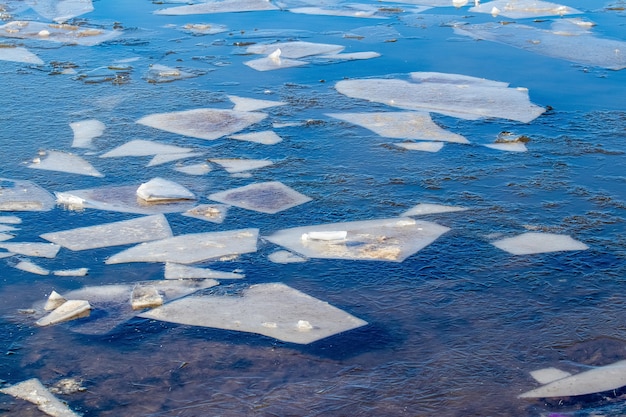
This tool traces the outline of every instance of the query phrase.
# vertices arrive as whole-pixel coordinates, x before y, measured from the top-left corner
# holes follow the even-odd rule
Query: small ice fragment
[[[91,308],[91,306],[87,300],[68,300],[51,312],[51,313],[37,321],[35,324],[39,326],[46,326],[89,316]]]
[[[550,233],[544,233],[528,232],[515,237],[502,239],[491,243],[495,246],[514,255],[520,255],[544,253],[562,251],[571,251],[586,250],[590,248],[583,243],[574,239],[567,235],[554,234]]]
[[[303,320],[299,320],[297,323],[297,329],[300,331],[308,331],[313,329],[313,327],[310,323],[309,321]]]
[[[306,203],[312,199],[296,191],[280,182],[274,181],[253,184],[208,195],[210,199],[246,209],[264,213],[273,214]]]
[[[423,141],[425,142],[409,142],[397,143],[393,144],[404,149],[410,150],[430,152],[437,152],[441,150],[444,146],[444,142],[429,142]]]
[[[0,216],[0,223],[7,224],[21,224],[22,222],[21,218],[20,218],[16,216]]]
[[[165,269],[165,279],[205,279],[209,278],[214,279],[238,279],[245,278],[245,275],[233,272],[227,272],[214,270],[206,268],[195,267],[168,262],[166,262]]]
[[[452,0],[453,6],[457,8],[459,8],[467,4],[468,2],[468,0]]]
[[[72,147],[81,148],[91,148],[93,139],[102,135],[105,129],[105,125],[101,122],[93,119],[70,123],[70,126],[73,131],[74,137]]]
[[[302,240],[306,241],[307,240],[334,241],[341,240],[345,240],[347,236],[347,231],[310,231],[312,232],[302,234]]]
[[[25,242],[0,242],[0,247],[13,253],[29,256],[49,258],[55,258],[61,246],[51,243]]]
[[[485,146],[492,149],[511,152],[525,152],[528,150],[524,143],[513,142],[511,143],[502,143],[486,144]]]
[[[84,267],[81,268],[60,270],[58,270],[52,271],[55,276],[75,277],[79,277],[86,276],[88,273],[88,268]]]
[[[195,200],[195,195],[187,189],[179,184],[159,177],[156,177],[149,181],[140,185],[137,190],[137,196],[142,199],[148,202],[156,202],[172,200]]]
[[[0,60],[7,61],[16,62],[39,65],[43,65],[44,61],[42,60],[36,55],[29,51],[25,48],[21,47],[2,47],[0,50]]]
[[[88,162],[80,156],[69,153],[56,151],[48,151],[46,157],[29,165],[30,168],[54,171],[90,176],[99,177],[105,177]]]
[[[54,417],[80,417],[80,415],[74,412],[64,403],[55,397],[51,392],[46,389],[38,379],[34,378],[14,385],[2,388],[0,392],[35,404],[39,410],[48,415]]]
[[[269,255],[268,257],[270,261],[276,263],[280,264],[299,263],[306,262],[307,259],[301,256],[300,256],[288,251],[282,250],[281,251],[277,251]]]
[[[231,95],[227,96],[235,105],[232,110],[239,111],[255,111],[271,107],[286,105],[288,103],[284,102],[247,98]]]
[[[14,267],[17,269],[39,275],[49,275],[50,271],[28,260],[22,260],[17,263]]]
[[[262,325],[263,327],[272,328],[277,328],[278,326],[276,322],[263,322]]]
[[[102,158],[137,156],[163,155],[172,154],[184,154],[192,152],[193,148],[187,148],[153,141],[143,140],[132,140],[111,150],[100,156]]]
[[[145,285],[137,284],[133,289],[131,297],[131,305],[133,310],[139,310],[147,308],[152,308],[157,307],[163,304],[163,297],[159,293],[156,287],[149,285]]]
[[[194,164],[174,167],[174,170],[188,175],[204,175],[211,171],[212,169],[210,165],[206,163],[197,163],[199,164]]]
[[[271,44],[256,44],[247,48],[248,53],[267,55],[269,59],[276,60],[286,58],[297,59],[315,55],[337,53],[346,48],[341,45],[315,43],[300,41],[294,41],[292,42],[286,42]]]
[[[52,291],[48,298],[47,302],[44,306],[44,310],[46,311],[50,311],[54,310],[60,306],[67,301],[65,298],[55,291]]]
[[[220,0],[222,1],[206,2],[181,6],[177,6],[158,10],[153,13],[163,15],[185,15],[204,14],[251,11],[258,11],[275,10],[279,9],[270,2],[266,0]]]
[[[274,59],[267,57],[244,62],[244,64],[255,70],[260,71],[266,71],[296,67],[297,67],[309,64],[306,61],[296,60],[284,58],[285,59]]]
[[[232,173],[238,173],[260,168],[272,165],[274,163],[272,161],[264,160],[240,159],[210,159],[210,161],[223,167],[227,172]]]
[[[181,214],[182,215],[216,223],[221,223],[223,222],[228,210],[229,205],[217,204],[206,204],[202,205],[199,205]]]
[[[32,182],[23,180],[13,180],[4,178],[0,178],[0,211],[46,211],[51,210],[54,206],[54,199],[50,193]]]
[[[494,18],[498,16],[500,13],[500,9],[498,9],[498,8],[494,6],[491,10],[491,14]]]
[[[55,192],[56,199],[56,203],[64,206],[69,210],[81,210],[85,208],[85,200],[77,196],[73,195],[69,193]]]
[[[182,159],[185,159],[193,157],[203,155],[199,152],[185,152],[187,153],[165,154],[158,154],[153,157],[150,161],[147,166],[150,167],[160,165],[165,163]]]
[[[280,64],[280,57],[282,53],[281,49],[279,48],[276,49],[276,50],[268,55],[268,58],[277,63]]]
[[[468,208],[457,206],[452,206],[436,204],[426,203],[420,203],[400,215],[405,216],[414,216],[421,215],[442,213],[451,212],[455,212],[468,210]]]
[[[572,375],[571,373],[552,367],[532,371],[530,372],[531,376],[538,382],[541,384],[546,384]]]
[[[44,29],[38,32],[38,36],[42,37],[46,37],[50,35],[50,32],[47,30]]]
[[[253,142],[266,145],[273,145],[278,143],[282,141],[282,138],[273,131],[264,131],[260,132],[254,132],[242,134],[238,134],[229,136],[229,138],[245,141]]]

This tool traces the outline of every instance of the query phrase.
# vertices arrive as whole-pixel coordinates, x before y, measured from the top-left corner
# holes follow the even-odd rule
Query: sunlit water
[[[314,200],[272,216],[232,207],[223,225],[171,214],[167,216],[175,234],[257,227],[264,236],[286,227],[397,216],[419,202],[466,206],[469,211],[425,216],[452,230],[402,263],[312,259],[305,263],[280,265],[266,259],[278,247],[261,239],[258,252],[241,256],[223,269],[244,269],[246,282],[221,283],[231,291],[255,283],[280,281],[368,321],[370,325],[301,347],[256,335],[134,319],[102,337],[73,334],[69,323],[40,329],[18,311],[43,300],[53,289],[61,293],[87,285],[162,279],[162,264],[104,265],[104,260],[121,248],[59,253],[56,259],[39,261],[50,269],[89,266],[90,274],[84,278],[42,277],[1,265],[0,378],[11,384],[36,376],[48,387],[66,376],[82,380],[86,391],[58,396],[85,416],[322,416],[371,415],[458,416],[625,415],[624,391],[555,401],[518,399],[518,394],[538,386],[528,372],[551,366],[575,372],[626,358],[625,292],[626,272],[626,175],[626,72],[578,65],[506,46],[457,36],[446,21],[492,21],[491,16],[470,14],[467,9],[435,8],[424,12],[423,25],[404,11],[389,12],[386,20],[303,15],[277,11],[175,17],[152,15],[160,6],[147,1],[98,1],[93,12],[76,19],[109,28],[116,22],[125,31],[119,39],[95,47],[65,46],[49,43],[19,40],[46,63],[40,66],[1,61],[0,129],[2,178],[30,179],[51,192],[100,186],[139,183],[160,175],[192,189],[206,203],[208,194],[257,181],[281,181]],[[382,111],[387,107],[343,97],[332,88],[341,79],[403,75],[413,71],[436,71],[482,77],[528,88],[532,103],[552,109],[528,124],[496,119],[468,121],[433,114],[436,123],[469,139],[470,145],[448,144],[438,153],[404,151],[389,145],[395,141],[324,115],[333,112]],[[71,122],[94,118],[106,123],[105,135],[95,140],[97,154],[135,138],[205,148],[207,157],[269,158],[276,164],[253,172],[252,178],[238,178],[216,169],[201,178],[174,172],[172,163],[146,169],[149,158],[90,159],[107,176],[102,179],[26,168],[39,150],[71,150]],[[289,105],[266,110],[271,116],[255,128],[269,130],[272,122],[298,124],[276,130],[285,141],[272,146],[229,140],[203,141],[160,131],[134,123],[147,114],[203,107],[231,108],[227,95],[284,101]],[[381,58],[261,72],[242,65],[252,57],[234,43],[297,40],[345,45],[346,52],[377,51]],[[23,220],[16,241],[38,241],[41,233],[134,218],[128,214],[93,210],[69,211],[59,207],[47,213],[17,213]],[[568,234],[590,246],[587,251],[514,256],[489,244],[499,234],[512,236],[529,230]],[[572,1],[562,3],[584,10],[597,35],[625,40],[625,14],[616,7]],[[206,72],[197,78],[155,85],[142,78],[152,63]],[[502,130],[529,136],[528,153],[508,153],[486,148]],[[359,40],[342,36],[351,29],[376,25],[390,26],[401,35],[393,43],[384,37]],[[1,395],[0,415],[42,416],[35,406]],[[188,23],[225,24],[229,32],[195,37],[176,28]],[[112,71],[106,66],[134,57],[126,71]],[[55,75],[58,65],[75,65],[77,75]],[[112,74],[121,82],[103,81]]]

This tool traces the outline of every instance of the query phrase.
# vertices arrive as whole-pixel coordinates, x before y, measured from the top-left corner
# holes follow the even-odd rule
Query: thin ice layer
[[[279,181],[252,184],[208,195],[210,199],[230,205],[264,213],[272,214],[306,203],[312,199],[285,185]]]
[[[341,45],[315,43],[300,41],[295,41],[291,42],[287,42],[268,44],[256,44],[247,48],[247,53],[267,55],[271,54],[278,49],[281,51],[280,58],[298,59],[314,55],[319,55],[335,53],[342,51],[345,47]]]
[[[185,187],[175,182],[158,177],[156,177],[145,183],[142,183],[137,189],[137,196],[147,202],[165,202],[173,200],[195,200],[195,195]]]
[[[366,18],[385,19],[388,17],[382,16],[377,16],[378,8],[369,5],[359,4],[353,4],[351,5],[345,5],[332,8],[314,7],[302,7],[290,8],[289,11],[293,13],[312,15],[335,16],[345,17]]]
[[[140,119],[136,122],[141,124],[169,132],[202,139],[213,140],[234,133],[243,129],[266,118],[268,114],[256,112],[245,112],[222,109],[215,109],[203,108],[177,112],[151,114]]]
[[[470,120],[474,120],[484,117],[509,119],[527,123],[533,120],[546,110],[529,102],[528,90],[524,88],[511,88],[505,83],[461,75],[453,74],[425,72],[411,73],[411,80],[381,79],[341,80],[335,86],[338,92],[347,96],[385,104],[403,109],[427,111]]]
[[[188,175],[204,175],[211,171],[212,169],[210,165],[206,163],[197,163],[199,164],[194,164],[179,166],[174,167],[174,170]]]
[[[92,46],[113,39],[123,32],[118,30],[109,31],[102,29],[90,28],[83,26],[77,26],[65,24],[50,24],[32,21],[13,21],[0,26],[0,36],[11,38],[29,39],[87,46]]]
[[[254,132],[242,134],[238,134],[229,136],[229,138],[239,140],[257,143],[267,145],[273,145],[281,142],[282,138],[273,131],[262,131],[260,132]]]
[[[70,126],[73,131],[74,138],[73,140],[72,147],[83,148],[91,148],[93,139],[102,135],[106,127],[103,122],[93,119],[77,122],[70,123]]]
[[[163,15],[182,15],[207,14],[237,12],[258,11],[277,10],[279,9],[267,0],[223,0],[221,1],[214,1],[190,5],[172,7],[158,10],[153,13]]]
[[[0,389],[0,392],[32,403],[36,405],[38,409],[52,417],[80,417],[80,415],[74,412],[64,403],[58,399],[44,387],[38,379],[34,378]]]
[[[171,154],[163,154],[155,155],[150,161],[147,165],[149,167],[156,166],[173,161],[194,157],[202,155],[202,153],[196,152],[187,152],[189,153]]]
[[[244,274],[214,270],[206,268],[194,267],[175,263],[167,262],[165,266],[165,270],[164,275],[166,279],[238,279],[245,278]]]
[[[239,111],[255,111],[277,106],[282,106],[288,104],[285,102],[256,99],[249,98],[236,96],[232,95],[228,95],[229,100],[235,104],[232,110]]]
[[[210,161],[219,165],[225,170],[230,173],[238,173],[256,169],[272,165],[273,161],[266,160],[238,159],[210,159]]]
[[[244,62],[244,64],[255,70],[260,71],[266,71],[296,67],[307,65],[307,62],[303,61],[284,58],[275,56],[269,57],[261,58]]]
[[[29,242],[0,242],[0,248],[6,249],[8,251],[17,254],[28,256],[51,258],[55,258],[61,246],[51,243]]]
[[[84,227],[58,232],[46,233],[39,236],[42,238],[72,250],[76,251],[129,244],[162,239],[172,237],[172,232],[165,216],[161,214],[128,220],[110,223],[101,225]]]
[[[74,154],[57,151],[47,151],[45,156],[41,159],[37,158],[33,163],[29,165],[29,168],[62,172],[97,177],[103,177],[105,176],[101,173],[88,162],[80,156]]]
[[[468,208],[457,206],[442,205],[438,204],[426,203],[420,203],[403,213],[402,216],[413,216],[422,215],[443,213],[464,211],[468,210]]]
[[[216,223],[222,223],[226,216],[228,209],[229,205],[217,204],[202,204],[204,205],[199,205],[181,214],[182,215]]]
[[[586,250],[590,248],[587,245],[567,235],[554,234],[550,233],[543,233],[529,232],[513,237],[499,240],[492,243],[495,246],[514,255],[521,255],[543,253],[562,251],[571,251]]]
[[[94,10],[94,8],[91,0],[26,0],[27,3],[40,15],[50,20],[60,23],[64,22],[70,19],[90,12]]]
[[[320,300],[280,283],[254,285],[245,290],[241,296],[190,296],[144,313],[140,317],[189,325],[255,333],[292,343],[307,344],[340,333],[366,325],[366,322]]]
[[[423,141],[421,142],[410,142],[394,143],[395,146],[408,150],[415,151],[422,151],[435,153],[440,151],[444,147],[444,143],[440,142],[431,142]]]
[[[523,18],[529,18],[549,16],[561,16],[571,14],[581,14],[582,12],[576,9],[566,6],[554,3],[536,0],[492,0],[475,6],[470,8],[470,12],[486,13],[491,14],[496,16],[501,15],[514,19]]]
[[[105,153],[99,157],[103,158],[137,156],[147,156],[173,154],[185,154],[193,151],[195,149],[166,144],[154,141],[142,140],[132,140]]]
[[[429,114],[424,112],[369,112],[367,113],[331,113],[326,115],[351,123],[361,126],[372,131],[381,136],[390,138],[454,142],[461,143],[469,143],[467,139],[460,135],[447,131],[434,123]]]
[[[267,240],[310,258],[370,260],[400,262],[432,243],[439,237],[450,229],[432,222],[417,221],[407,217],[339,223],[300,227],[281,230],[267,237]],[[346,238],[335,240],[324,240],[306,239],[313,232],[329,232],[342,231],[347,232]]]
[[[55,207],[55,199],[51,194],[31,181],[0,178],[0,211],[48,211]]]
[[[8,61],[25,63],[39,65],[43,65],[44,61],[42,60],[36,55],[25,48],[21,47],[13,47],[5,45],[0,45],[0,60]]]
[[[257,250],[258,229],[241,229],[229,231],[188,234],[182,235],[158,241],[144,243],[130,248],[110,257],[105,263],[112,264],[130,262],[171,262],[183,264],[195,263],[230,255],[234,255],[253,252]]]

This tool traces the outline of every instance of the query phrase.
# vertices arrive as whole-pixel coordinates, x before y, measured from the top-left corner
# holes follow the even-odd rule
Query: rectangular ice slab
[[[208,195],[210,199],[227,204],[246,209],[265,213],[272,214],[306,203],[312,199],[302,194],[278,181],[257,183]]]
[[[249,228],[230,231],[188,234],[157,241],[145,243],[130,248],[110,257],[105,263],[112,264],[130,262],[171,262],[185,264],[189,264],[231,255],[254,252],[257,250],[258,229]]]
[[[78,228],[59,232],[46,233],[39,236],[42,238],[72,250],[76,251],[106,247],[130,244],[155,240],[159,240],[172,237],[172,232],[165,216],[161,214],[101,225]]]
[[[241,296],[189,296],[139,315],[142,317],[183,324],[255,333],[292,343],[307,344],[346,331],[366,325],[366,322],[320,300],[280,283],[254,285],[245,290]]]
[[[344,259],[389,261],[400,262],[430,244],[450,229],[435,223],[423,221],[417,221],[407,217],[401,218],[382,219],[300,227],[280,230],[265,239],[310,258]],[[337,231],[347,231],[345,239],[334,241],[303,239],[303,236],[309,236],[315,232],[332,232]]]
[[[492,243],[495,246],[514,255],[522,255],[542,253],[562,251],[588,250],[588,246],[581,242],[574,239],[567,235],[554,234],[550,233],[539,233],[531,232],[512,237],[499,240]]]

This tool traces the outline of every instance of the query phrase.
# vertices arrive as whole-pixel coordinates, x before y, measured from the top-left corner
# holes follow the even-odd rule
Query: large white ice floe
[[[228,209],[229,205],[219,204],[203,204],[197,206],[182,213],[182,215],[216,223],[222,223],[226,216]]]
[[[368,260],[400,262],[432,243],[439,237],[450,229],[432,222],[419,221],[406,217],[381,219],[308,226],[280,230],[265,238],[269,241],[310,258]]]
[[[0,211],[48,211],[55,207],[55,199],[51,194],[31,181],[0,178]]]
[[[70,123],[70,126],[73,131],[74,138],[73,139],[72,147],[81,148],[91,148],[93,139],[102,135],[106,127],[101,121],[94,119],[90,119],[77,122]]]
[[[137,189],[137,196],[147,202],[152,202],[154,203],[181,200],[195,200],[195,195],[185,187],[175,182],[158,177],[156,177],[145,183],[142,183]]]
[[[306,203],[312,199],[302,194],[280,182],[276,181],[269,182],[257,183],[220,192],[209,195],[209,199],[234,206],[264,213],[273,214]]]
[[[509,119],[527,123],[533,120],[546,110],[529,102],[528,90],[524,88],[510,88],[507,83],[494,81],[462,75],[430,72],[416,72],[410,74],[410,80],[390,79],[363,79],[339,81],[335,86],[338,92],[347,96],[385,104],[403,109],[427,111],[470,120],[488,117]]]
[[[554,23],[551,29],[542,29],[531,26],[514,23],[504,25],[497,23],[490,23],[470,25],[460,25],[453,27],[456,33],[471,37],[476,39],[493,41],[548,56],[584,65],[588,65],[617,70],[626,69],[626,42],[618,40],[599,38],[593,35],[590,31],[586,30],[589,26],[579,19],[565,19]]]
[[[234,104],[233,110],[238,111],[255,111],[277,106],[282,106],[287,104],[286,102],[267,100],[249,98],[231,95],[227,96]]]
[[[72,299],[64,302],[53,310],[47,315],[38,320],[35,324],[39,326],[47,326],[90,316],[91,306],[87,300],[82,300]]]
[[[80,415],[74,412],[63,402],[56,398],[38,379],[34,378],[0,389],[0,392],[35,404],[39,410],[48,415],[54,417],[80,417]]]
[[[262,334],[283,341],[301,344],[308,344],[327,337],[366,325],[368,323],[331,305],[281,283],[255,284],[248,288],[239,296],[228,295],[224,296],[189,296],[141,314],[141,317],[183,324]]]
[[[9,45],[0,44],[0,60],[16,62],[39,65],[43,65],[44,61],[42,60],[36,55],[25,48],[21,47],[16,47]]]
[[[461,143],[469,143],[467,139],[460,135],[447,131],[434,123],[429,114],[424,112],[371,112],[367,113],[330,113],[329,116],[351,123],[361,126],[372,131],[381,136],[391,138],[421,140],[454,142]]]
[[[137,156],[155,156],[153,155],[185,154],[194,151],[194,149],[147,140],[132,140],[117,147],[99,156],[102,158]]]
[[[112,256],[105,263],[112,264],[130,262],[171,262],[183,264],[190,264],[218,258],[225,256],[254,252],[257,250],[258,229],[251,228],[217,232],[212,232],[181,235],[166,239],[140,244]]]
[[[164,275],[166,279],[238,279],[245,278],[244,274],[233,272],[229,272],[214,270],[206,268],[196,267],[174,263],[168,262],[165,265],[165,270]]]
[[[213,140],[240,131],[253,124],[261,121],[267,117],[267,114],[258,112],[246,112],[223,109],[217,109],[203,108],[177,112],[163,113],[159,113],[146,116],[138,120],[137,123],[169,132],[192,137],[209,140]]]
[[[102,29],[90,28],[83,26],[77,26],[65,24],[53,24],[31,21],[13,21],[0,26],[0,37],[16,38],[23,39],[30,39],[88,46],[92,46],[113,39],[123,33],[117,30],[109,31]]]
[[[402,212],[402,216],[413,216],[443,213],[465,211],[469,209],[465,207],[444,205],[428,203],[420,203],[408,210],[403,213]]]
[[[97,177],[104,177],[104,175],[91,165],[88,161],[77,155],[69,153],[57,151],[47,151],[43,157],[37,157],[29,166],[29,168],[69,173]]]
[[[295,41],[291,42],[287,42],[268,44],[256,44],[247,48],[247,52],[254,54],[268,55],[279,49],[281,50],[280,58],[298,59],[314,55],[318,55],[336,53],[341,51],[346,48],[341,45],[314,43],[302,41]]]
[[[576,251],[590,249],[587,245],[567,235],[548,233],[529,232],[514,237],[502,239],[491,243],[495,246],[514,255],[521,255],[543,253],[563,251]]]
[[[487,13],[496,16],[500,15],[514,19],[523,18],[531,18],[549,16],[560,16],[572,14],[579,14],[583,12],[567,6],[549,2],[534,0],[492,0],[475,6],[470,8],[470,12]]]
[[[106,247],[138,243],[147,241],[158,240],[172,237],[172,232],[165,216],[161,214],[134,219],[110,223],[94,226],[83,227],[64,231],[47,233],[40,235],[42,238],[72,250],[76,251]]]
[[[27,4],[40,15],[48,19],[58,23],[62,23],[70,19],[90,12],[94,10],[94,8],[91,0],[26,0]]]
[[[279,9],[268,0],[223,0],[219,1],[208,1],[192,5],[178,6],[157,10],[154,14],[167,15],[182,15],[205,14],[236,12],[258,11],[277,10]]]
[[[28,256],[48,258],[55,258],[60,249],[59,245],[52,243],[26,242],[0,242],[0,248],[6,249],[8,251],[17,254]]]
[[[626,386],[626,360],[621,360],[611,364],[595,368],[576,374],[572,375],[564,371],[554,370],[549,373],[553,378],[546,377],[540,380],[545,385],[526,392],[518,396],[520,398],[535,398],[566,397],[598,393],[617,389]],[[541,378],[546,375],[540,375]]]
[[[149,167],[155,166],[174,161],[182,159],[185,159],[202,155],[202,152],[185,152],[187,153],[165,154],[159,154],[154,156],[147,165]]]

